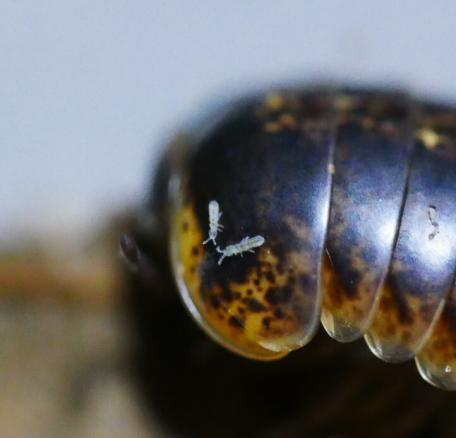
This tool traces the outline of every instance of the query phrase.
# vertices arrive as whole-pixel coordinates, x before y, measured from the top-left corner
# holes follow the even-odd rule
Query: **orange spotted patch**
[[[259,286],[253,281],[251,287],[233,284],[232,296],[224,296],[221,287],[216,284],[210,286],[204,285],[205,279],[205,264],[209,260],[213,269],[217,269],[216,262],[218,258],[211,245],[205,246],[201,245],[205,236],[198,223],[192,207],[187,206],[182,208],[177,217],[175,229],[176,234],[172,238],[176,240],[175,258],[181,282],[178,287],[186,289],[180,293],[186,294],[196,307],[198,315],[194,315],[200,324],[220,343],[232,351],[260,360],[273,360],[284,356],[286,352],[274,352],[262,347],[252,337],[246,323],[247,316],[259,311],[262,307],[257,299]]]

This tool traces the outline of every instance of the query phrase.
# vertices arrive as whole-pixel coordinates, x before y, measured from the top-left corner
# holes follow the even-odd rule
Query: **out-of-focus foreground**
[[[124,284],[117,245],[120,222],[116,219],[103,230],[93,231],[93,237],[77,244],[50,236],[22,242],[0,250],[0,435],[4,437],[101,437],[150,436],[155,429],[150,415],[144,417],[139,399],[134,390],[128,358],[131,344],[131,339],[122,306],[122,295]]]

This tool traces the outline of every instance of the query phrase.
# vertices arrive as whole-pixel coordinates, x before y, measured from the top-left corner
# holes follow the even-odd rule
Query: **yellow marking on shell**
[[[337,95],[334,100],[334,105],[336,110],[339,111],[343,112],[350,111],[355,105],[355,100],[352,96],[346,95]]]
[[[267,245],[259,249],[256,255],[258,263],[249,270],[244,281],[240,282],[234,280],[228,283],[228,289],[232,297],[228,300],[220,300],[221,308],[215,311],[210,305],[208,294],[204,298],[199,289],[201,283],[200,274],[196,274],[197,280],[192,279],[192,271],[188,274],[187,281],[195,284],[192,291],[192,296],[210,327],[244,350],[256,348],[255,355],[275,354],[279,357],[306,344],[314,333],[319,321],[319,297],[315,295],[314,283],[308,289],[307,282],[311,278],[315,263],[305,251],[291,251],[280,254],[280,259]],[[199,225],[190,216],[194,213],[188,208],[184,217],[189,229],[188,234],[197,234],[187,245],[189,249],[185,251],[190,261],[184,263],[191,266],[191,249],[194,242],[198,242],[201,231],[192,233],[192,228]],[[309,239],[309,231],[302,221],[290,216],[287,221],[300,240],[304,242]],[[228,321],[233,318],[242,323],[242,329],[232,327]],[[216,296],[222,292],[215,284],[212,289]],[[193,269],[193,272],[203,272],[198,270]],[[208,269],[218,269],[213,266]],[[225,317],[220,320],[220,314]]]
[[[202,263],[204,256],[204,248],[202,244],[203,233],[199,226],[193,213],[189,208],[185,208],[179,213],[178,228],[178,235],[181,261],[184,271],[184,280],[188,289],[194,298],[194,291],[199,291],[202,283],[199,269]],[[193,248],[198,248],[198,254],[195,254]]]
[[[454,297],[450,296],[447,306],[437,323],[429,340],[419,354],[417,358],[417,366],[422,376],[431,383],[443,389],[456,390],[456,333],[451,323],[452,315],[454,311]]]
[[[437,147],[440,142],[440,138],[438,134],[433,130],[428,128],[423,128],[419,130],[418,130],[415,137],[422,141],[425,147],[429,150],[433,150]]]
[[[329,255],[326,252],[323,262],[323,300],[322,321],[327,331],[338,340],[353,340],[361,336],[366,330],[374,314],[379,297],[378,291],[372,289],[372,284],[374,283],[372,274],[368,272],[366,263],[360,254],[360,248],[353,248],[351,256],[351,262],[353,266],[361,275],[356,290],[356,296],[349,296],[343,285],[341,284]]]
[[[310,339],[319,323],[318,316],[320,307],[319,296],[315,296],[313,286],[308,291],[301,279],[311,277],[315,265],[306,252],[290,251],[281,255],[281,266],[279,270],[279,258],[271,251],[263,248],[258,255],[259,264],[262,268],[260,276],[253,271],[242,288],[240,284],[233,285],[238,290],[254,289],[254,297],[268,310],[260,315],[256,313],[249,314],[245,321],[247,336],[264,347],[276,351],[287,351],[296,349],[306,344]],[[308,243],[310,232],[309,228],[304,222],[293,216],[283,218],[302,244]],[[268,302],[267,295],[271,287],[276,290],[287,287],[291,294],[290,300],[275,306]],[[268,277],[268,270],[272,275],[274,279],[272,284]],[[264,324],[264,318],[270,318],[267,328]],[[282,317],[277,317],[274,313],[278,310]],[[254,286],[255,280],[260,283]]]
[[[291,114],[289,113],[285,113],[280,116],[279,121],[280,125],[284,128],[292,129],[296,129],[296,128],[298,124],[295,117]]]
[[[278,352],[287,352],[299,348],[305,343],[302,339],[307,339],[307,333],[303,333],[301,315],[309,313],[308,309],[314,307],[315,303],[313,299],[306,297],[298,280],[304,272],[303,268],[306,264],[306,258],[302,253],[292,252],[286,255],[286,268],[280,272],[278,268],[279,260],[270,250],[262,249],[258,253],[259,268],[251,271],[244,283],[230,282],[230,288],[240,294],[239,302],[245,303],[245,310],[243,317],[245,322],[244,327],[245,334],[249,339],[267,349]],[[267,298],[270,289],[279,290],[285,287],[289,287],[291,296],[289,301],[276,305],[271,304]],[[238,304],[234,303],[229,307],[229,312],[235,314]],[[297,280],[294,284],[290,284],[290,269]],[[248,302],[256,303],[257,310],[249,310]]]
[[[437,323],[433,332],[433,333],[428,342],[421,352],[419,357],[425,357],[436,365],[442,366],[445,365],[450,365],[456,372],[456,333],[450,322],[453,313],[444,311],[442,316]],[[454,304],[450,300],[449,304],[453,306],[453,312],[454,310]]]
[[[282,109],[285,104],[285,100],[283,96],[280,94],[276,93],[272,93],[266,96],[265,105],[268,111],[277,111],[281,109]]]
[[[179,213],[176,228],[179,241],[180,256],[183,269],[183,278],[192,300],[199,312],[204,326],[212,337],[229,349],[259,360],[273,360],[284,356],[286,352],[273,352],[263,348],[247,336],[245,332],[229,323],[230,316],[235,316],[234,309],[224,304],[220,309],[215,309],[203,298],[202,289],[204,272],[202,267],[207,256],[218,258],[214,253],[206,254],[209,250],[201,244],[204,233],[200,227],[193,208],[189,206],[184,206]],[[220,294],[221,290],[220,285],[214,285],[211,293]],[[213,269],[220,269],[214,263]]]
[[[265,132],[270,133],[277,133],[283,130],[288,129],[295,129],[298,127],[298,123],[295,117],[290,113],[282,113],[277,120],[273,121],[269,121],[265,123],[264,128]]]
[[[416,354],[422,347],[432,333],[432,330],[440,315],[444,305],[444,301],[430,298],[426,300],[421,297],[413,296],[410,292],[401,298],[402,305],[406,310],[408,316],[405,321],[401,320],[394,293],[389,281],[386,281],[383,288],[379,305],[377,312],[367,335],[367,339],[370,346],[373,351],[381,356],[388,355],[388,351],[393,347],[398,360],[407,359]],[[428,312],[422,309],[424,305],[429,308]],[[383,357],[388,360],[394,360],[394,357]],[[398,352],[400,349],[402,356]]]
[[[267,122],[264,126],[264,128],[265,132],[273,134],[280,132],[281,128],[281,127],[280,123],[276,122]]]

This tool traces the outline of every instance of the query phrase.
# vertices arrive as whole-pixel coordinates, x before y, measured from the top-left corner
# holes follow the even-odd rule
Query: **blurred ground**
[[[134,393],[125,359],[125,346],[119,342],[125,339],[124,328],[118,317],[112,312],[75,309],[69,306],[34,304],[3,303],[0,307],[0,329],[2,336],[0,342],[0,425],[2,437],[103,437],[150,436],[151,430],[144,417]]]
[[[117,234],[108,225],[108,230],[97,231],[91,239],[80,241],[76,246],[68,234],[67,242],[48,236],[40,241],[22,241],[19,245],[0,252],[0,437],[10,438],[95,437],[137,437],[154,436],[155,427],[150,412],[145,415],[133,384],[130,357],[131,338],[120,295],[125,285],[121,276],[120,259],[116,246]]]

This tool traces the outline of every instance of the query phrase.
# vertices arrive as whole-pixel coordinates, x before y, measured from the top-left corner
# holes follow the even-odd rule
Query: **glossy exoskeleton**
[[[350,342],[363,337],[374,354],[385,361],[400,362],[415,358],[421,376],[430,383],[445,389],[456,389],[456,288],[454,282],[456,266],[456,107],[419,100],[399,91],[324,87],[269,91],[240,99],[177,136],[166,152],[158,171],[150,207],[155,231],[166,241],[174,277],[185,305],[199,325],[217,342],[240,355],[259,360],[278,359],[307,344],[315,333],[320,321],[330,336],[341,342]],[[240,250],[219,261],[223,250],[252,236],[261,236],[255,248]],[[210,228],[218,226],[207,210],[211,201],[216,201],[221,214],[215,240],[208,239]]]

